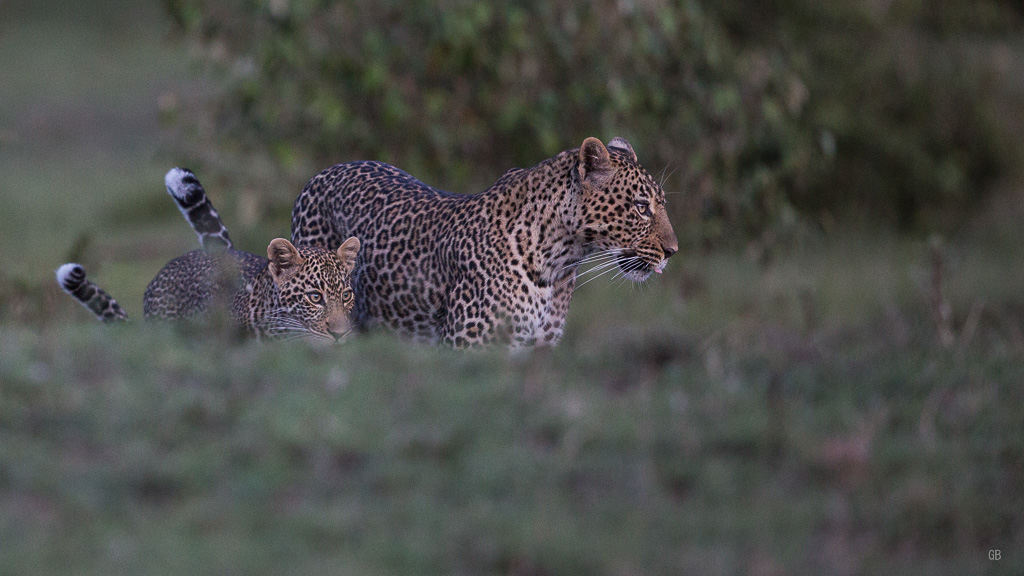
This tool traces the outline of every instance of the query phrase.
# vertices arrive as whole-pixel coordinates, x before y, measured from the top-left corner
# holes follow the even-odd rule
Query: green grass
[[[60,294],[50,294],[31,317],[8,320],[0,340],[0,539],[18,552],[0,557],[0,571],[102,573],[602,574],[869,573],[934,574],[1013,573],[1021,558],[1024,374],[1024,309],[1019,300],[1001,300],[1002,286],[980,292],[954,275],[945,282],[957,340],[950,348],[939,344],[927,301],[928,251],[923,242],[862,233],[826,240],[761,267],[741,255],[692,255],[646,286],[589,283],[575,298],[565,341],[558,349],[510,356],[497,350],[465,353],[416,345],[377,333],[328,349],[258,343],[144,322],[102,326]],[[947,247],[960,255],[955,274],[980,275],[995,257],[976,243]],[[1001,277],[1019,278],[1022,264],[1004,257]],[[987,560],[989,549],[1001,549],[1000,564]],[[971,308],[986,301],[973,321]]]
[[[511,356],[498,350],[463,353],[411,344],[377,332],[327,349],[240,341],[224,334],[140,322],[142,289],[160,266],[196,243],[162,189],[163,172],[181,161],[161,147],[155,99],[178,84],[187,67],[181,50],[163,45],[155,5],[100,4],[97,13],[50,14],[37,6],[5,4],[0,37],[0,145],[2,272],[0,276],[0,574],[505,574],[1015,574],[1024,563],[1024,299],[1024,245],[1019,234],[1021,203],[1010,194],[945,244],[944,297],[952,308],[953,345],[941,346],[931,314],[931,265],[927,242],[872,230],[841,229],[759,263],[743,254],[684,250],[663,275],[642,286],[597,280],[575,294],[561,347]],[[122,301],[136,322],[102,326],[57,289],[51,271],[72,256]],[[234,237],[252,252],[285,230],[263,223]],[[241,219],[239,205],[220,203],[228,224]],[[1002,561],[988,561],[990,549],[1001,549]]]
[[[8,551],[0,562],[7,573],[150,573],[559,574],[731,574],[773,569],[780,573],[840,573],[964,574],[1020,565],[1024,443],[1020,435],[1024,354],[994,315],[986,318],[961,354],[940,347],[928,322],[907,310],[905,334],[885,324],[801,332],[796,326],[730,324],[711,334],[642,323],[610,328],[597,316],[587,322],[588,337],[573,337],[557,350],[510,357],[500,352],[462,353],[417,346],[378,333],[332,349],[265,345],[142,323],[113,327],[55,317],[34,328],[9,325],[0,339],[0,487],[0,538]],[[1001,548],[1005,560],[996,566],[986,559],[989,548]],[[614,303],[607,293],[591,302]]]

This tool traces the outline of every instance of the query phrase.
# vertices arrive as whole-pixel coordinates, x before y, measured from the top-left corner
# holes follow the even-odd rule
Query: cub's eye
[[[652,216],[649,201],[641,199],[634,202],[637,211],[642,217],[648,218]]]
[[[343,293],[342,298],[343,296],[343,301],[344,303],[348,303],[352,301],[354,297],[354,293],[352,289],[346,289]]]
[[[318,291],[311,291],[307,293],[307,297],[310,302],[316,305],[319,305],[323,303],[324,298],[322,293]]]

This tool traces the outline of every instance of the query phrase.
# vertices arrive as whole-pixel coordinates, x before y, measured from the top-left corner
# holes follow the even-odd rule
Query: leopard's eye
[[[345,289],[342,296],[344,303],[348,303],[352,301],[354,297],[354,291],[351,289]]]
[[[635,208],[640,215],[646,218],[650,218],[652,216],[652,212],[650,208],[650,203],[645,199],[639,199],[634,202]]]
[[[322,305],[324,298],[322,293],[318,291],[308,291],[307,296],[308,300],[313,304],[318,305]]]

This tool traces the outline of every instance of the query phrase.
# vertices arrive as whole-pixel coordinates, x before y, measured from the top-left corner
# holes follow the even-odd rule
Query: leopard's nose
[[[666,259],[678,251],[678,239],[666,216],[661,220],[658,235],[660,239],[660,243]]]
[[[678,242],[674,239],[670,242],[662,244],[662,249],[664,253],[666,259],[670,257],[678,251]]]
[[[342,331],[335,331],[328,329],[328,333],[334,338],[335,342],[341,342],[351,331],[350,329]]]

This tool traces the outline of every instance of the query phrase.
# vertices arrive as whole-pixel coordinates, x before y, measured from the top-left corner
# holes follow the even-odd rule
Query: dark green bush
[[[805,120],[822,131],[826,144],[835,150],[834,163],[814,185],[793,189],[790,197],[801,208],[822,212],[852,206],[907,227],[916,225],[945,226],[957,224],[997,178],[1006,175],[1021,162],[1018,134],[1024,125],[1024,95],[1016,78],[1024,68],[1024,55],[1008,41],[1020,37],[1024,20],[1024,4],[1007,0],[940,0],[932,3],[907,0],[877,3],[848,0],[825,3],[803,0],[772,3],[777,9],[766,11],[760,1],[738,0],[716,3],[716,15],[736,44],[744,48],[763,46],[777,47],[789,54],[810,93]]]
[[[219,79],[220,88],[201,114],[188,115],[188,146],[199,165],[214,164],[234,178],[276,171],[273,204],[287,210],[301,183],[322,167],[341,161],[370,158],[393,162],[437,187],[476,192],[512,166],[529,166],[594,134],[606,140],[618,134],[631,140],[649,171],[664,172],[678,227],[690,240],[747,239],[767,231],[774,238],[804,215],[828,219],[848,207],[861,208],[907,225],[961,213],[1014,158],[1005,111],[1021,112],[1021,96],[1006,91],[1000,71],[984,62],[992,46],[986,35],[1010,33],[1021,10],[1009,2],[968,3],[948,0],[931,9],[910,0],[890,2],[887,9],[852,0],[828,3],[800,0],[768,4],[743,0],[708,3],[693,0],[569,2],[565,0],[528,0],[507,5],[462,0],[351,2],[264,0],[164,0],[176,26]]]

